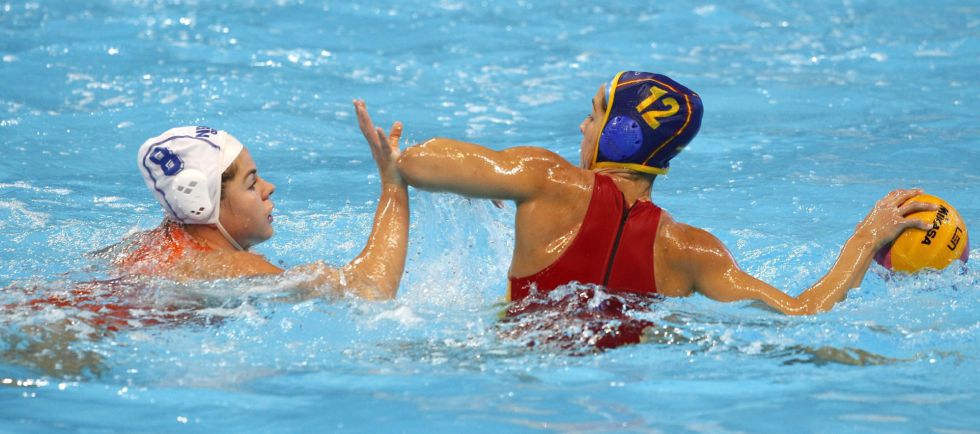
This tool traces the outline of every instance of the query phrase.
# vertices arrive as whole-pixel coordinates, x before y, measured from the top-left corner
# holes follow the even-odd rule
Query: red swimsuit
[[[662,209],[647,201],[638,201],[628,207],[623,195],[609,177],[597,173],[588,209],[577,235],[565,252],[554,262],[541,271],[529,276],[509,279],[509,297],[513,304],[507,309],[507,316],[515,319],[542,309],[555,309],[567,312],[581,327],[590,331],[593,336],[588,343],[598,348],[610,348],[642,342],[647,327],[655,326],[652,322],[634,317],[629,312],[646,311],[646,305],[637,297],[605,298],[594,307],[588,301],[596,295],[590,288],[558,300],[528,298],[533,288],[542,295],[570,282],[602,285],[608,293],[655,295],[657,291],[654,277],[653,250]],[[514,334],[538,337],[551,345],[576,349],[581,343],[568,342],[568,337],[555,331],[553,325],[525,319],[518,321]]]
[[[189,314],[171,306],[154,306],[140,300],[147,296],[145,287],[137,282],[122,278],[95,281],[76,284],[71,291],[58,293],[31,300],[27,303],[32,309],[40,311],[49,307],[62,308],[75,308],[92,314],[83,316],[90,325],[113,331],[141,326],[181,322],[189,318]],[[163,275],[188,251],[210,252],[210,247],[199,244],[177,223],[165,221],[160,227],[139,235],[136,247],[122,259],[114,261],[116,266],[128,273],[146,275]]]
[[[509,294],[511,301],[518,301],[529,295],[532,284],[541,294],[573,281],[601,285],[611,292],[626,292],[644,294],[656,294],[653,261],[653,250],[662,209],[648,201],[637,201],[630,207],[612,179],[597,173],[589,206],[576,238],[557,260],[539,272],[525,277],[510,277]]]
[[[114,262],[116,266],[131,273],[149,275],[164,275],[168,268],[172,267],[188,251],[206,252],[212,249],[195,241],[177,222],[167,221],[155,229],[139,235],[138,246],[125,257]]]

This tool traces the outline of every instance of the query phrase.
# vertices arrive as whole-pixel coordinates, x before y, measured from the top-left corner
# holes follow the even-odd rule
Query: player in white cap
[[[125,253],[114,260],[117,266],[129,273],[155,275],[177,280],[215,279],[279,274],[287,272],[249,249],[273,236],[273,204],[270,198],[276,187],[261,177],[248,150],[229,133],[205,127],[182,127],[172,129],[145,142],[139,149],[137,164],[148,187],[167,213],[159,228],[139,234],[131,240]],[[402,125],[396,121],[389,134],[373,125],[363,101],[354,101],[355,108],[361,130],[369,144],[382,181],[382,190],[371,233],[362,252],[348,264],[338,269],[318,262],[288,270],[297,286],[324,293],[349,293],[371,299],[393,298],[397,291],[405,261],[409,216],[406,186],[396,169]]]

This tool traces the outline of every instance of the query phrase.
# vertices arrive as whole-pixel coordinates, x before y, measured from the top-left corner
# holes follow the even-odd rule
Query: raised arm
[[[904,217],[914,212],[936,209],[936,205],[918,202],[905,202],[911,197],[922,192],[918,190],[897,190],[890,193],[878,202],[866,218],[859,224],[854,233],[845,243],[837,260],[828,272],[817,282],[798,296],[793,297],[746,273],[738,267],[728,250],[717,238],[703,230],[675,223],[664,231],[670,267],[679,271],[685,284],[689,284],[691,289],[719,301],[758,300],[785,314],[794,315],[806,315],[828,311],[838,302],[844,299],[850,289],[859,286],[876,252],[896,238],[904,229],[912,227],[928,229],[928,225],[920,220]]]
[[[372,229],[363,249],[355,259],[341,268],[333,268],[321,262],[295,267],[286,271],[286,282],[293,290],[292,297],[306,298],[339,293],[351,293],[369,299],[389,299],[395,297],[404,268],[407,249],[409,214],[407,188],[396,167],[396,161],[400,153],[398,143],[403,126],[397,122],[392,127],[389,138],[381,128],[374,127],[363,101],[355,101],[354,105],[361,131],[367,140],[381,178],[381,192]],[[262,256],[248,251],[221,251],[199,255],[192,261],[181,261],[170,273],[170,277],[180,280],[273,276],[283,274],[284,270],[272,264]]]
[[[536,147],[518,147],[497,151],[474,144],[445,138],[434,138],[420,145],[407,148],[398,160],[397,167],[402,176],[409,185],[425,190],[451,192],[467,196],[494,199],[514,200],[520,202],[529,200],[542,191],[553,179],[577,172],[575,167],[555,153]]]
[[[354,102],[360,128],[369,144],[381,178],[381,192],[371,232],[361,253],[349,263],[337,270],[321,263],[298,267],[293,270],[305,276],[311,272],[317,277],[310,282],[300,285],[321,291],[353,293],[367,299],[390,299],[395,297],[404,269],[407,248],[409,217],[407,188],[395,165],[400,152],[398,143],[403,127],[398,121],[394,123],[388,137],[383,129],[374,127],[363,100]]]

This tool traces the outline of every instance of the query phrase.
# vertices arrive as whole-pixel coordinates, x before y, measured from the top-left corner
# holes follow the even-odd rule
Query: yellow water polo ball
[[[933,225],[929,230],[910,228],[903,231],[893,243],[879,251],[875,258],[878,263],[891,270],[909,273],[914,273],[927,268],[939,270],[943,269],[956,260],[964,262],[968,260],[969,253],[967,228],[959,213],[947,202],[937,197],[925,194],[920,194],[908,200],[937,204],[940,208],[935,211],[922,211],[911,214],[907,217],[921,220]]]

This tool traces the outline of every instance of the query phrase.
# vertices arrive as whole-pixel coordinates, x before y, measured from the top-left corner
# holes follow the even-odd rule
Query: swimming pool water
[[[980,7],[969,1],[664,2],[609,4],[551,1],[264,2],[120,1],[86,2],[0,2],[0,283],[0,304],[21,304],[32,297],[64,293],[82,282],[112,277],[104,255],[87,254],[138,230],[155,227],[162,215],[133,166],[141,142],[173,126],[203,124],[230,131],[250,149],[263,175],[276,184],[276,237],[255,249],[287,267],[321,259],[341,265],[357,254],[369,230],[379,187],[373,162],[357,130],[349,100],[364,97],[378,124],[404,121],[406,145],[441,135],[497,147],[542,145],[577,163],[580,122],[598,85],[622,69],[655,70],[669,75],[701,94],[706,109],[701,133],[654,185],[654,200],[680,220],[709,230],[729,246],[742,268],[796,295],[830,268],[841,245],[874,202],[892,188],[919,186],[955,205],[971,229],[979,228]],[[829,314],[789,318],[744,303],[720,304],[699,296],[658,302],[646,315],[664,328],[662,339],[596,354],[531,343],[539,336],[579,330],[571,312],[553,312],[554,320],[524,323],[538,332],[508,338],[509,325],[497,323],[512,243],[513,204],[500,211],[485,201],[413,191],[408,268],[397,301],[379,303],[344,300],[281,302],[277,297],[289,282],[223,281],[186,285],[147,281],[139,297],[150,306],[179,306],[191,319],[178,325],[149,326],[156,312],[139,312],[133,328],[99,337],[75,327],[81,338],[58,342],[64,320],[92,314],[71,307],[0,310],[0,432],[350,431],[361,432],[976,432],[980,423],[980,288],[977,265],[913,278],[891,278],[874,265],[863,284]],[[77,378],[47,375],[44,368],[69,371],[73,363],[87,367]]]

